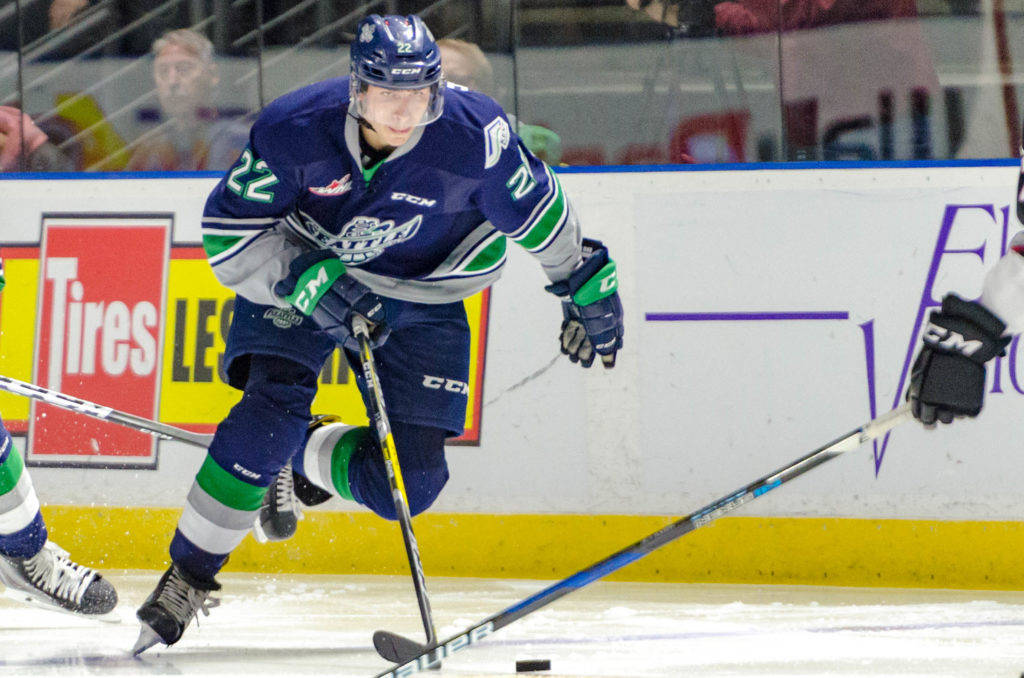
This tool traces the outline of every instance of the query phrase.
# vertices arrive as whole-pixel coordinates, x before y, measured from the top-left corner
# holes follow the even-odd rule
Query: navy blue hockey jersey
[[[273,293],[273,285],[287,275],[289,261],[308,249],[332,249],[352,276],[383,296],[428,303],[445,303],[464,298],[495,282],[505,261],[508,238],[538,258],[550,280],[564,280],[581,259],[580,230],[573,211],[554,173],[523,146],[499,105],[487,96],[451,84],[446,91],[442,117],[416,129],[410,139],[373,167],[362,166],[358,122],[348,114],[349,78],[336,78],[299,89],[272,102],[253,124],[248,148],[207,199],[203,220],[203,243],[216,276],[225,285],[254,302],[285,307],[288,303]]]

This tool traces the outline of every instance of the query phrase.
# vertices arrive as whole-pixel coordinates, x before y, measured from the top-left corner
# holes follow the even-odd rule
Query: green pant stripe
[[[10,442],[10,451],[5,461],[0,466],[0,495],[6,494],[12,490],[18,482],[22,474],[24,465],[22,458],[15,446]]]
[[[336,444],[331,457],[331,480],[336,490],[343,499],[354,500],[348,477],[348,471],[351,458],[366,435],[370,435],[370,429],[365,427],[359,427],[346,432]]]
[[[196,477],[196,481],[205,492],[218,501],[231,508],[243,511],[251,511],[259,509],[267,488],[249,484],[236,478],[225,470],[208,454],[205,459]]]

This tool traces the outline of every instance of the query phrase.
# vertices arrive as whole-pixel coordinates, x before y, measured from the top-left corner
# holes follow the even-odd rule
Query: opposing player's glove
[[[583,239],[583,263],[565,280],[546,286],[546,290],[562,298],[563,320],[559,339],[562,353],[568,355],[571,362],[580,362],[583,367],[590,367],[594,359],[595,352],[599,355],[605,368],[614,368],[617,352],[623,345],[623,311],[617,290],[617,276],[615,264],[609,257],[607,248],[600,241]]]
[[[358,343],[353,335],[352,322],[354,315],[359,314],[371,324],[370,338],[374,347],[384,344],[390,332],[384,307],[379,297],[367,287],[346,273],[345,266],[331,250],[322,249],[304,253],[290,263],[288,276],[274,286],[275,293],[287,300],[302,313],[308,316],[340,345],[358,351]]]
[[[1001,355],[1012,337],[1002,336],[1007,326],[981,305],[950,294],[943,299],[941,311],[933,311],[923,337],[923,345],[913,365],[910,383],[906,396],[911,405],[913,416],[926,425],[932,425],[937,421],[949,424],[956,417],[976,417],[982,409],[985,383],[985,363],[997,355]]]

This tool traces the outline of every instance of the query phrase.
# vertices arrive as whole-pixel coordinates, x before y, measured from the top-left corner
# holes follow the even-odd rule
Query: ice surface
[[[518,621],[448,661],[442,671],[420,674],[426,676],[511,676],[517,659],[551,659],[552,671],[521,675],[576,677],[756,676],[905,677],[969,676],[1017,678],[1024,669],[1024,593],[878,589],[644,584],[598,582]],[[390,666],[372,650],[371,633],[380,627],[421,639],[422,629],[410,579],[402,577],[222,574],[222,604],[190,627],[177,646],[154,648],[135,660],[128,653],[139,631],[133,611],[155,585],[159,572],[107,572],[120,593],[122,624],[104,624],[22,605],[0,597],[0,676],[311,676],[324,677],[373,676]],[[547,586],[546,582],[441,578],[429,578],[428,587],[440,637],[451,636]]]

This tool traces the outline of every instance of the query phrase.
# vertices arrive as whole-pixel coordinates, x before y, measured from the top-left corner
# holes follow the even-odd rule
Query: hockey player
[[[40,506],[29,475],[7,429],[0,420],[0,582],[6,587],[4,592],[9,598],[61,611],[76,613],[88,617],[98,618],[111,612],[117,604],[117,595],[113,586],[98,573],[71,560],[68,553],[47,539],[48,535],[40,510]],[[2,261],[0,261],[0,291],[5,283]]]
[[[318,372],[329,353],[341,344],[351,364],[358,364],[350,321],[357,315],[368,321],[412,514],[428,509],[448,479],[443,441],[463,431],[467,399],[464,389],[431,389],[424,375],[467,383],[470,333],[462,300],[492,284],[500,276],[509,239],[536,257],[551,282],[547,289],[561,299],[564,317],[560,337],[562,352],[588,368],[598,355],[605,368],[614,366],[624,333],[614,264],[600,241],[582,240],[576,216],[554,173],[526,149],[493,99],[444,82],[437,45],[419,16],[369,16],[360,22],[351,49],[351,75],[302,88],[269,104],[252,127],[249,146],[208,198],[203,219],[204,246],[217,279],[238,293],[224,358],[229,381],[244,394],[219,427],[194,483],[169,549],[172,563],[137,614],[143,626],[135,653],[159,642],[173,645],[219,585],[214,577],[257,518],[261,505],[287,508],[292,474],[309,490],[354,500],[390,520],[396,516],[379,448],[371,430],[324,419],[307,432]],[[269,533],[295,527],[268,521],[263,525]],[[277,476],[282,479],[270,499],[266,492]]]

